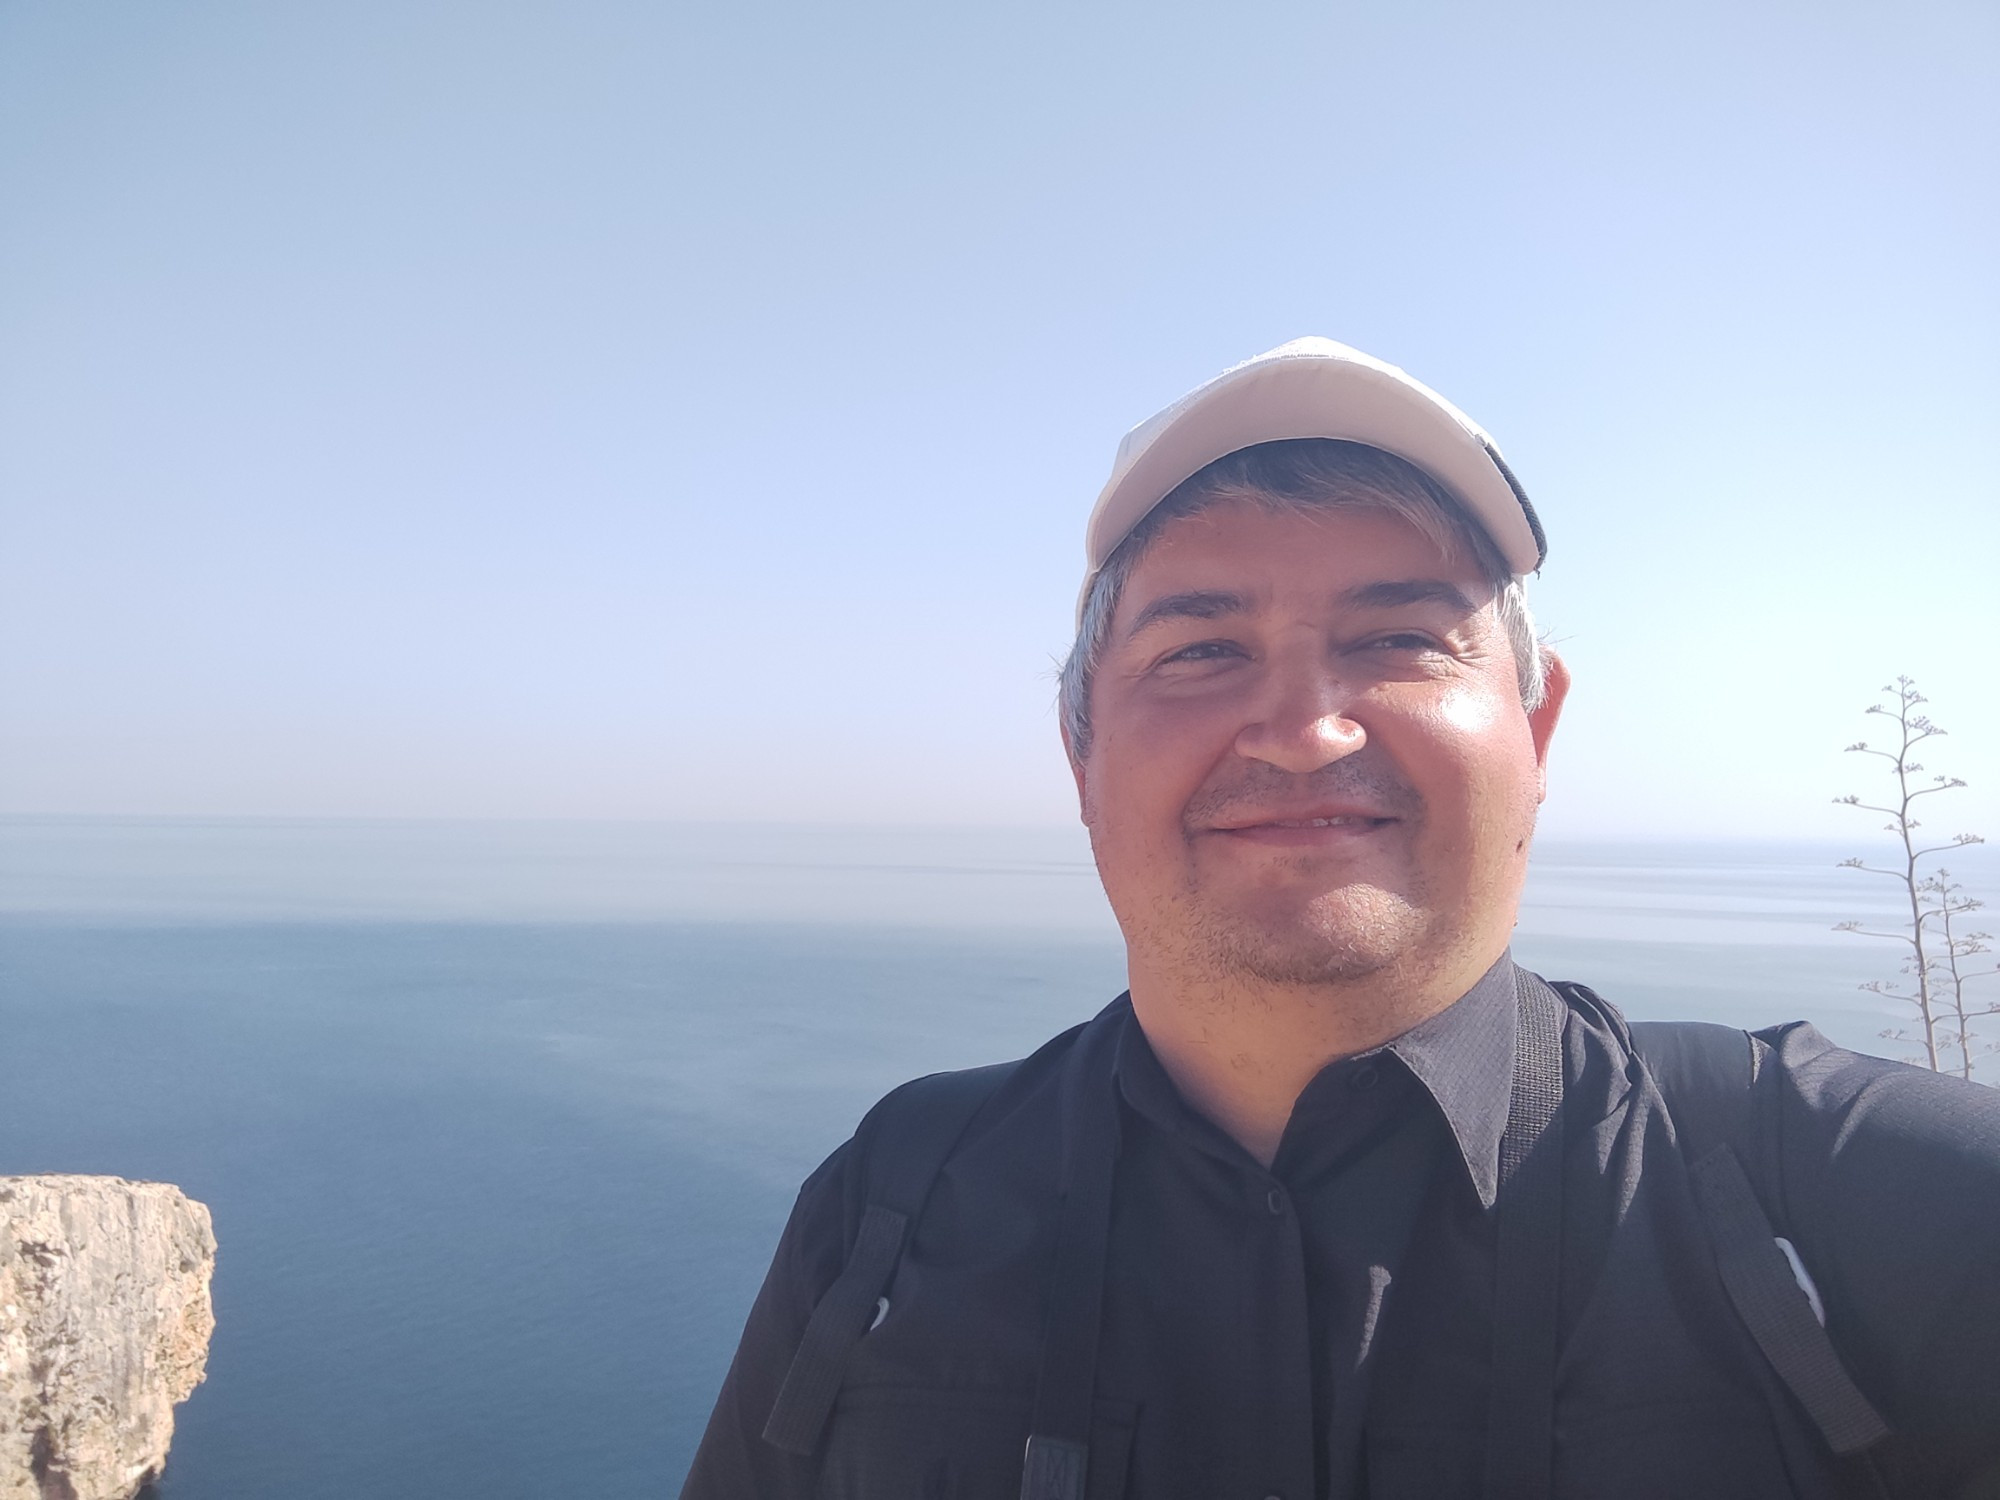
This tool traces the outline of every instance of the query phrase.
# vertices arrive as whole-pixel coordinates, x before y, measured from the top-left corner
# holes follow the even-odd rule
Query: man
[[[2000,1095],[1832,1047],[1804,1025],[1759,1035],[1671,1027],[1642,1042],[1589,990],[1552,991],[1507,957],[1567,672],[1536,640],[1520,584],[1544,556],[1540,522],[1489,438],[1455,408],[1399,371],[1328,340],[1302,339],[1224,373],[1128,436],[1091,520],[1077,643],[1062,678],[1063,733],[1098,867],[1127,944],[1130,994],[1018,1065],[926,1080],[891,1095],[804,1186],[683,1493],[690,1497],[1214,1497],[1724,1497],[2000,1494]]]

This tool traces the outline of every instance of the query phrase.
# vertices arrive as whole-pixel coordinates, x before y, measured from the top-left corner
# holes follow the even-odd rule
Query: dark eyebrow
[[[1155,624],[1167,619],[1195,619],[1206,620],[1246,612],[1247,606],[1242,596],[1225,591],[1213,590],[1197,590],[1163,596],[1147,604],[1136,616],[1126,633],[1128,639]]]
[[[1367,608],[1390,608],[1419,603],[1438,603],[1464,614],[1472,614],[1477,607],[1460,588],[1448,581],[1439,579],[1411,579],[1407,580],[1386,580],[1367,584],[1348,591],[1341,596],[1343,604]]]
[[[1478,607],[1454,584],[1442,578],[1375,581],[1344,592],[1339,598],[1343,607],[1388,608],[1434,602],[1462,614],[1473,614]],[[1194,590],[1167,595],[1148,603],[1139,611],[1125,634],[1128,640],[1155,624],[1172,619],[1210,620],[1249,612],[1245,597],[1225,590]]]

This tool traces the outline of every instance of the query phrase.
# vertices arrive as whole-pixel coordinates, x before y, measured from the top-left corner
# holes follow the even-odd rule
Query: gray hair
[[[1091,733],[1090,700],[1093,679],[1109,640],[1111,624],[1129,576],[1156,537],[1170,522],[1227,502],[1244,501],[1278,512],[1302,513],[1349,507],[1388,511],[1409,523],[1451,559],[1471,558],[1498,593],[1497,613],[1514,655],[1521,702],[1531,713],[1543,703],[1548,665],[1527,602],[1523,580],[1514,575],[1486,533],[1450,492],[1412,464],[1379,449],[1335,439],[1295,439],[1255,445],[1214,461],[1178,485],[1122,541],[1090,583],[1073,646],[1059,673],[1059,711],[1072,756],[1079,761],[1088,753]]]

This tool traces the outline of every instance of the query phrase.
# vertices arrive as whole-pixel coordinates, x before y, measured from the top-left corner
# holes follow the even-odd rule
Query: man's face
[[[1504,949],[1514,918],[1564,679],[1558,666],[1546,706],[1527,714],[1493,589],[1473,563],[1453,560],[1398,515],[1365,507],[1295,514],[1232,501],[1166,524],[1129,576],[1091,692],[1091,750],[1075,772],[1102,882],[1125,933],[1135,966],[1198,978],[1237,975],[1283,984],[1477,977]]]

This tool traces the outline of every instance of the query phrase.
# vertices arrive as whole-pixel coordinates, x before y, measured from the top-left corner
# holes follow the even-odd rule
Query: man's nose
[[[1362,725],[1351,716],[1353,692],[1321,662],[1309,666],[1297,665],[1272,675],[1249,720],[1239,732],[1235,745],[1237,753],[1294,774],[1308,774],[1360,750],[1367,739]]]

